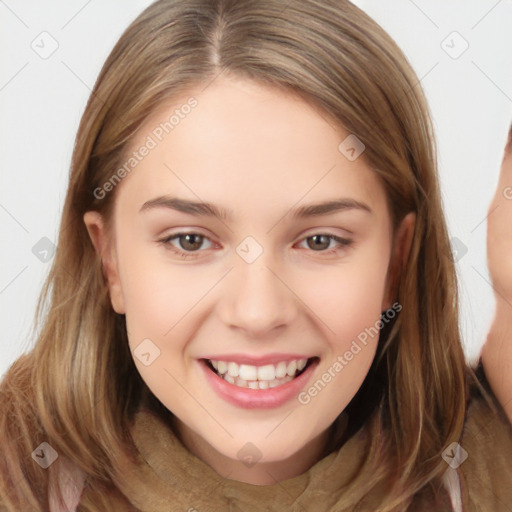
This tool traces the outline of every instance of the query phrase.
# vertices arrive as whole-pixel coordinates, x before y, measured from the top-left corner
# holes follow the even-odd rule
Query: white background
[[[89,94],[105,58],[127,25],[151,2],[139,0],[70,0],[66,2],[31,0],[0,0],[0,110],[1,178],[0,201],[1,264],[0,269],[0,317],[1,323],[0,370],[2,374],[18,356],[33,346],[32,321],[37,297],[50,264],[37,258],[31,250],[44,237],[56,241],[75,133]],[[451,236],[457,239],[460,255],[467,250],[457,263],[460,278],[461,304],[461,321],[467,358],[471,362],[478,356],[492,317],[494,305],[486,264],[486,214],[495,187],[512,112],[512,0],[429,0],[356,0],[356,4],[382,25],[397,42],[411,62],[427,95],[436,129],[444,204]],[[44,45],[47,51],[58,44],[56,51],[43,60],[33,49]],[[453,59],[465,44],[469,45],[465,52]]]

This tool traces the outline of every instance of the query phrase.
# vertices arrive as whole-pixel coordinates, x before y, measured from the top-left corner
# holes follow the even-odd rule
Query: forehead
[[[354,198],[371,202],[376,208],[385,207],[384,191],[375,173],[364,160],[364,153],[354,160],[346,158],[343,142],[352,135],[316,107],[291,93],[247,80],[217,77],[209,86],[198,86],[161,104],[142,126],[126,154],[125,160],[145,146],[150,148],[121,183],[117,192],[131,204],[140,206],[151,197],[168,193],[196,200],[199,198],[224,205],[229,202],[231,209],[249,214],[249,210],[266,209],[270,212],[274,206],[285,204],[290,206],[303,200],[308,201],[349,194]]]

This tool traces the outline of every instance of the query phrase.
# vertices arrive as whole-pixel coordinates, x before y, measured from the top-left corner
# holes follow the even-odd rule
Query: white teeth
[[[257,368],[254,366],[246,365],[242,364],[239,368],[239,377],[245,380],[257,380]],[[232,363],[235,364],[237,363]]]
[[[254,389],[265,389],[277,387],[287,383],[293,379],[293,377],[287,375],[284,379],[274,379],[270,381],[264,380],[260,381],[256,380],[247,381],[239,378],[234,378],[227,373],[221,377],[228,382],[237,386],[238,387]]]
[[[270,383],[275,380],[285,378],[286,376],[295,377],[296,373],[303,370],[307,363],[307,359],[292,360],[288,363],[284,362],[280,362],[276,365],[270,364],[258,367],[244,364],[239,365],[234,362],[220,361],[210,360],[211,364],[221,376],[227,373],[233,379],[239,378],[245,381],[262,381]]]
[[[297,362],[295,361],[291,361],[288,365],[287,369],[287,373],[288,375],[293,377],[295,375],[297,368]]]
[[[259,367],[257,370],[258,380],[263,381],[261,380],[269,381],[275,379],[275,375],[276,371],[274,365],[270,364],[268,365]]]
[[[227,369],[230,376],[234,377],[238,377],[239,375],[239,369],[238,364],[233,362],[229,362],[227,365]]]
[[[276,372],[275,377],[278,378],[282,378],[286,376],[287,374],[287,366],[286,362],[280,362],[276,367]]]
[[[224,361],[218,361],[218,367],[217,369],[219,373],[219,374],[223,375],[222,374],[226,373],[227,369],[227,363]]]
[[[268,384],[269,388],[272,388],[277,387],[294,379],[290,376],[287,376],[283,379],[275,379],[269,382]]]

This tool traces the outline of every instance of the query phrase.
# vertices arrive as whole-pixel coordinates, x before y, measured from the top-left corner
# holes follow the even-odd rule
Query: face
[[[387,282],[388,268],[400,255],[402,243],[393,244],[392,226],[383,187],[362,156],[351,161],[337,148],[349,134],[302,100],[256,83],[232,78],[218,78],[203,91],[200,87],[162,106],[141,128],[129,153],[156,142],[117,186],[112,232],[106,233],[101,216],[89,211],[84,218],[96,249],[109,248],[103,254],[114,310],[125,315],[130,346],[137,369],[152,392],[173,414],[185,446],[224,476],[253,483],[271,483],[300,474],[317,461],[325,443],[329,427],[353,397],[365,379],[376,350],[378,335],[360,336],[377,324],[382,310],[390,306]],[[192,96],[197,101],[167,133],[158,128]],[[226,365],[232,383],[218,377],[208,360],[221,371]],[[248,454],[259,463],[249,468],[243,457]],[[311,207],[335,201],[338,207]],[[209,208],[191,203],[209,203]],[[290,379],[280,378],[284,370]]]

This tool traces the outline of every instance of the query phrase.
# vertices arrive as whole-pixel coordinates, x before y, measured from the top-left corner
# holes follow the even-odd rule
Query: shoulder
[[[485,375],[481,360],[475,370],[475,377],[470,384],[470,390],[465,422],[460,442],[459,455],[459,471],[463,501],[467,507],[481,505],[482,510],[507,511],[512,503],[512,427],[503,409],[492,391]]]

